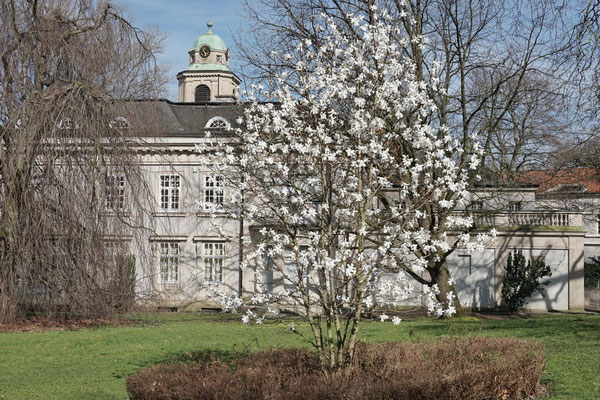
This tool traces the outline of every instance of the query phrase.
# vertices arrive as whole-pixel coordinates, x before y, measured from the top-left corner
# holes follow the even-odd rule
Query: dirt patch
[[[95,328],[106,326],[120,326],[133,324],[131,321],[116,319],[58,319],[35,317],[30,318],[24,318],[9,322],[0,322],[0,333],[15,332],[31,332],[54,331],[62,331]]]

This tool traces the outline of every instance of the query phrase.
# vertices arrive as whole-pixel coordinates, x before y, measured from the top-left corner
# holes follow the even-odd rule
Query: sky
[[[156,27],[168,36],[164,44],[164,53],[159,56],[159,62],[169,65],[169,72],[168,99],[177,101],[177,82],[175,75],[186,68],[188,64],[188,53],[196,37],[206,32],[208,28],[206,24],[209,20],[214,23],[213,32],[221,37],[232,52],[231,67],[234,73],[237,69],[239,59],[236,60],[236,50],[233,37],[247,22],[242,16],[242,0],[118,0],[114,2],[126,8],[129,18],[133,20],[135,25],[140,28]]]

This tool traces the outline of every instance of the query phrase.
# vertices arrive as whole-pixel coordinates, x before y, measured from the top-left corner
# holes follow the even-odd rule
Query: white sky
[[[157,27],[169,36],[165,42],[164,54],[159,57],[160,62],[168,65],[170,78],[169,85],[169,100],[177,101],[177,83],[175,75],[186,68],[188,64],[188,56],[187,51],[191,48],[195,38],[207,31],[206,21],[214,21],[213,32],[221,37],[232,51],[231,67],[234,72],[239,71],[238,65],[239,61],[236,57],[236,50],[233,39],[234,34],[239,31],[245,22],[242,16],[242,0],[115,0],[117,4],[125,7],[129,16],[139,28],[145,29],[150,26]]]

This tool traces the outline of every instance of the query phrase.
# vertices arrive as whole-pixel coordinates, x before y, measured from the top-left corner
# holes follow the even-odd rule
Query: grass
[[[174,359],[184,359],[194,352],[213,350],[228,356],[237,352],[259,350],[274,346],[306,346],[298,336],[287,332],[285,323],[262,326],[247,326],[240,323],[237,317],[215,314],[168,313],[131,316],[136,324],[130,326],[108,327],[74,331],[55,331],[0,334],[0,399],[126,399],[125,382],[126,377],[151,364]],[[550,399],[600,399],[600,315],[547,314],[533,317],[518,317],[511,319],[486,319],[469,317],[446,321],[423,318],[402,322],[398,327],[389,322],[369,322],[364,324],[361,336],[363,340],[374,342],[409,340],[420,341],[439,336],[482,336],[536,338],[542,341],[546,347],[548,362],[547,371],[543,378],[550,388]]]

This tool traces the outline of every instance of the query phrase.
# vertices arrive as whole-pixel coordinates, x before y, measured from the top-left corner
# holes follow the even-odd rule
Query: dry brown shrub
[[[175,362],[157,365],[143,370],[128,379],[127,387],[132,399],[141,400],[161,399],[174,400],[229,399],[346,399],[350,400],[389,399],[458,399],[462,400],[507,399],[527,399],[538,395],[540,387],[539,380],[545,368],[543,345],[536,341],[500,338],[451,338],[425,343],[360,344],[354,363],[349,369],[333,374],[320,373],[318,359],[307,349],[275,349],[242,357],[227,363],[214,358],[204,363],[189,363]]]

